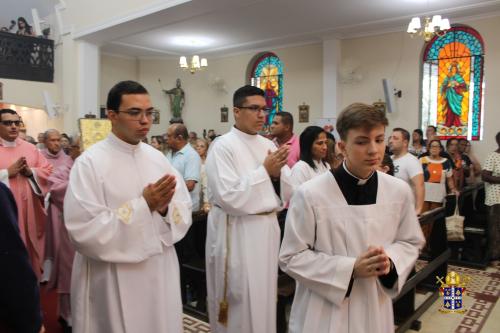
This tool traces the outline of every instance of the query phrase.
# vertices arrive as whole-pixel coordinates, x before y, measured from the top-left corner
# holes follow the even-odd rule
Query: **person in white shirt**
[[[160,151],[140,141],[148,135],[152,123],[154,112],[147,89],[135,81],[124,81],[117,84],[110,90],[107,101],[108,117],[112,124],[112,130],[107,138],[93,145],[76,160],[70,175],[69,184],[64,201],[64,218],[67,230],[76,250],[73,266],[71,289],[71,306],[73,314],[73,331],[79,333],[172,332],[183,332],[179,266],[174,244],[183,238],[191,224],[191,201],[184,181]]]
[[[290,200],[294,192],[300,185],[313,178],[321,174],[330,170],[330,165],[325,160],[327,153],[327,136],[325,132],[321,127],[315,126],[309,126],[300,134],[300,159],[293,167],[290,175],[289,176],[289,183],[294,185],[291,187],[286,187],[287,190],[284,189],[284,200],[286,201]]]
[[[288,144],[277,148],[273,142],[258,134],[266,120],[267,109],[264,91],[250,85],[239,88],[234,94],[233,99],[234,127],[227,133],[217,138],[211,143],[206,162],[206,170],[208,178],[209,200],[212,206],[208,215],[206,247],[206,270],[208,305],[210,324],[212,332],[265,333],[272,333],[276,331],[276,314],[278,259],[280,232],[276,213],[283,207],[275,186],[281,179],[282,169],[291,172],[286,164],[289,150]]]
[[[425,191],[423,171],[421,164],[417,158],[408,151],[410,136],[409,132],[402,128],[394,128],[389,140],[389,148],[393,154],[392,156],[394,167],[394,176],[403,180],[411,186],[415,197],[415,207],[417,215],[421,214],[425,197]]]
[[[496,260],[500,258],[500,132],[498,132],[495,137],[498,148],[495,151],[489,154],[485,162],[482,172],[482,179],[485,183],[485,192],[486,190],[485,204],[488,208],[489,212],[488,217],[488,248],[491,261],[492,260]]]

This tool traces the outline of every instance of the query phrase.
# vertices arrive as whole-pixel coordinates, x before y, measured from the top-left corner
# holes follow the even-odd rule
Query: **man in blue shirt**
[[[172,165],[182,176],[190,193],[193,206],[192,207],[193,212],[200,210],[200,179],[201,159],[197,152],[192,148],[188,141],[189,138],[187,128],[182,124],[172,124],[167,131],[167,146],[171,149],[167,154],[167,158]]]

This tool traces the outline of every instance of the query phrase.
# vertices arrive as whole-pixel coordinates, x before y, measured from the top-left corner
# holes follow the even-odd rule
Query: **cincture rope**
[[[229,305],[227,299],[228,277],[228,266],[230,251],[230,232],[229,215],[226,215],[226,253],[224,267],[224,287],[223,298],[219,306],[218,322],[227,327],[228,317],[228,311]]]

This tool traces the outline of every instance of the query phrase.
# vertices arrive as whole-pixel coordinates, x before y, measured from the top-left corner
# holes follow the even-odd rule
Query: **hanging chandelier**
[[[181,56],[179,62],[179,66],[184,70],[189,70],[191,74],[195,74],[195,71],[201,70],[209,65],[206,58],[201,58],[197,55],[194,55],[189,63],[188,64],[187,59],[185,56]]]
[[[423,25],[419,17],[412,18],[408,26],[407,32],[412,36],[418,35],[422,37],[426,42],[430,41],[435,35],[440,36],[444,36],[450,28],[450,24],[449,19],[440,17],[442,15],[434,15],[432,18],[428,17],[423,18]]]

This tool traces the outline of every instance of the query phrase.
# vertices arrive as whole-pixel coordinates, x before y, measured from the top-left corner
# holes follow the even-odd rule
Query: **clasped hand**
[[[163,214],[166,212],[166,209],[172,198],[175,192],[176,183],[176,179],[174,175],[167,174],[154,183],[155,184],[150,184],[145,187],[143,191],[143,196],[147,203],[151,211],[157,211]]]
[[[16,161],[13,164],[7,168],[10,179],[12,177],[18,176],[16,175],[20,174],[26,177],[30,177],[33,174],[30,168],[28,167],[27,162],[25,157],[21,157]]]
[[[271,177],[276,178],[280,177],[281,168],[287,163],[288,154],[290,149],[288,145],[284,145],[278,149],[274,152],[268,151],[268,154],[263,163],[263,165],[266,170]]]
[[[388,274],[391,266],[389,258],[382,247],[369,246],[367,251],[361,254],[356,260],[354,265],[353,276],[355,278],[363,278],[380,276]]]

